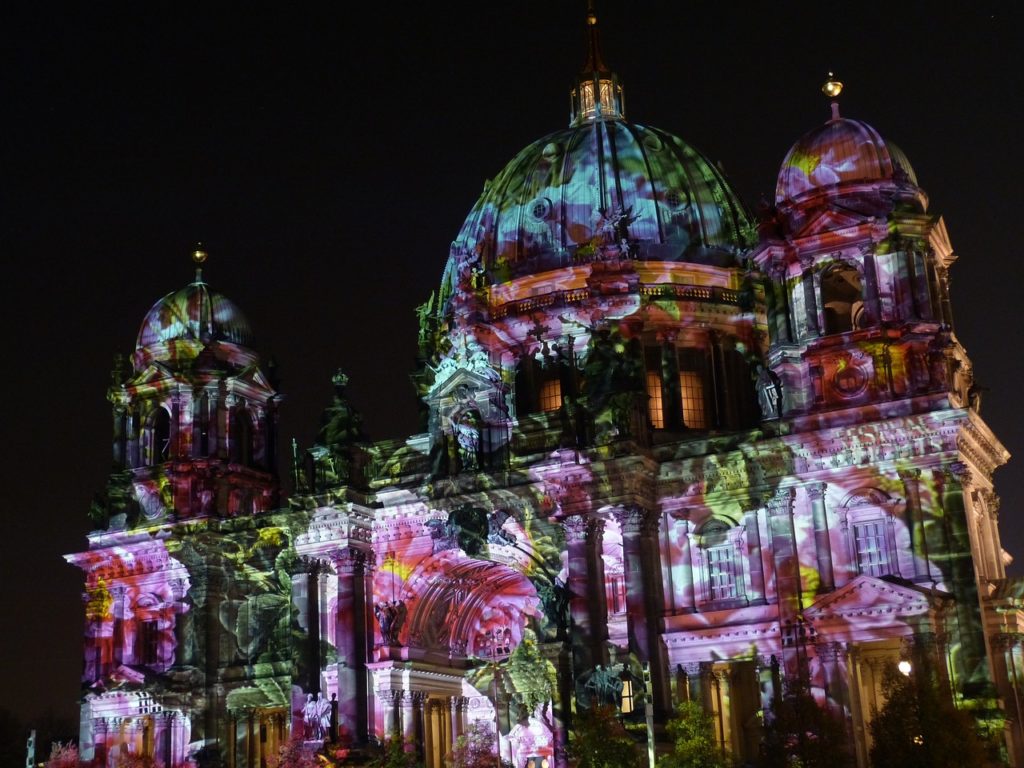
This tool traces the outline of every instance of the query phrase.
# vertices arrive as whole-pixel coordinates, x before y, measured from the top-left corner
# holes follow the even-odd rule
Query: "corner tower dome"
[[[891,142],[887,141],[870,125],[864,122],[840,117],[837,103],[832,102],[832,118],[824,124],[808,132],[795,143],[785,157],[777,180],[776,204],[812,197],[816,192],[854,185],[883,181],[918,187],[916,175],[905,154]]]
[[[599,47],[596,18],[591,12],[587,17],[588,56],[571,94],[570,125],[527,145],[485,188],[453,243],[452,261],[472,264],[491,284],[600,259],[602,246],[619,246],[630,259],[721,265],[733,263],[735,252],[743,246],[749,220],[748,212],[719,169],[698,151],[667,131],[630,122],[626,119],[623,89],[616,75],[605,66]]]
[[[186,286],[159,299],[145,315],[138,334],[133,359],[137,371],[151,360],[171,364],[183,360],[196,358],[203,350],[214,346],[223,347],[227,354],[214,356],[241,362],[235,358],[256,358],[249,349],[253,344],[253,333],[241,310],[225,296],[210,290],[202,278],[201,269],[197,268],[195,280]]]

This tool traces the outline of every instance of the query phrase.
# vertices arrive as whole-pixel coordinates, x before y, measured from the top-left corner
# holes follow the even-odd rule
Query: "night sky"
[[[16,3],[2,11],[2,206],[4,477],[0,567],[5,596],[0,627],[0,705],[27,719],[49,709],[74,715],[81,664],[82,581],[61,554],[84,549],[89,501],[104,486],[110,466],[111,411],[105,398],[114,354],[131,352],[140,322],[153,302],[193,279],[189,252],[199,240],[210,253],[204,278],[243,308],[256,334],[258,350],[276,360],[285,401],[281,417],[282,455],[292,438],[309,445],[339,365],[352,377],[349,392],[372,438],[396,437],[417,430],[412,373],[417,329],[414,310],[438,284],[452,240],[483,187],[522,147],[568,123],[568,89],[584,58],[584,0],[508,3],[372,3],[330,6],[265,3]],[[672,131],[720,163],[750,208],[774,190],[775,172],[791,143],[829,116],[820,86],[831,69],[846,83],[841,112],[869,122],[906,152],[961,258],[951,272],[956,330],[986,388],[981,413],[1017,460],[997,472],[1004,546],[1016,558],[1010,573],[1024,576],[1024,410],[1016,405],[1024,376],[1019,262],[1024,241],[1019,195],[1022,181],[1021,22],[1013,3],[836,3],[602,2],[597,6],[606,61],[623,79],[629,119]]]

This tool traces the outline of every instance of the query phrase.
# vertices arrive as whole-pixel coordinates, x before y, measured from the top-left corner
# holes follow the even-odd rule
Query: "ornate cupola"
[[[278,394],[252,346],[253,334],[243,314],[231,300],[211,290],[201,275],[206,253],[199,247],[193,254],[196,270],[194,281],[158,300],[143,319],[128,369],[118,360],[108,397],[114,408],[114,471],[105,503],[95,505],[94,522],[114,528],[159,525],[200,517],[229,517],[256,513],[276,506],[278,487],[275,450]]]
[[[588,7],[586,22],[587,26],[587,58],[571,93],[571,125],[576,126],[589,121],[605,119],[621,119],[625,118],[623,91],[616,74],[607,67],[602,57],[597,17],[591,1]]]
[[[869,401],[883,412],[922,408],[936,407],[952,389],[954,405],[966,401],[964,385],[951,382],[947,371],[967,366],[953,334],[946,271],[955,258],[941,218],[927,214],[927,198],[906,155],[868,123],[841,116],[838,100],[843,85],[831,75],[822,89],[830,101],[830,118],[798,139],[785,156],[778,175],[774,207],[765,210],[760,228],[761,240],[751,259],[769,279],[770,366],[781,381],[784,399],[781,415],[818,421],[822,412],[861,407]]]

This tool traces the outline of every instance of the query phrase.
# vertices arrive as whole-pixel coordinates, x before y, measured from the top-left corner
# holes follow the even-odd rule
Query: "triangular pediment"
[[[237,382],[246,383],[257,390],[268,393],[273,395],[274,390],[266,376],[257,366],[253,365],[246,368],[235,377]]]
[[[483,390],[493,389],[494,382],[480,374],[464,368],[460,368],[453,373],[438,389],[431,393],[430,401],[439,401],[451,396],[462,388],[474,393]]]
[[[144,387],[148,385],[153,385],[174,378],[174,374],[170,368],[159,362],[153,361],[142,371],[131,379],[128,386],[135,387]]]
[[[859,230],[869,227],[869,223],[864,217],[852,212],[829,209],[825,209],[805,222],[799,231],[793,234],[792,238],[796,241],[804,238],[819,237],[823,235],[828,235],[846,240],[860,234]]]
[[[861,575],[839,589],[822,596],[803,612],[805,619],[824,620],[841,617],[846,618],[876,614],[886,614],[901,617],[919,616],[928,613],[932,606],[934,598],[942,594],[903,582],[898,582],[866,575]]]

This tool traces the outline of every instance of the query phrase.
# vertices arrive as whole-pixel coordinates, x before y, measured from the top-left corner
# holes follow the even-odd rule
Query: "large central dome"
[[[748,218],[745,207],[720,172],[707,158],[677,137],[660,129],[630,123],[614,111],[610,117],[580,120],[568,128],[546,136],[524,148],[486,188],[461,229],[455,245],[464,253],[476,255],[490,282],[500,283],[525,274],[536,273],[588,260],[598,246],[624,238],[630,245],[630,257],[645,261],[682,261],[718,265],[730,263],[742,241]]]
[[[568,128],[550,134],[527,146],[490,182],[468,216],[453,245],[449,276],[468,266],[490,285],[591,261],[614,258],[724,266],[734,264],[736,253],[743,247],[750,220],[748,212],[723,175],[705,156],[671,133],[626,121],[622,86],[601,57],[596,18],[588,13],[588,56],[572,92],[572,118]]]

